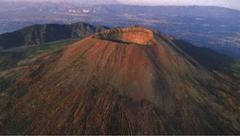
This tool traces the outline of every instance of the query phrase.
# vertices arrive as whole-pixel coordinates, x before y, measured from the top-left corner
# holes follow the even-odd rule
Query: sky
[[[32,1],[39,2],[44,1],[57,2],[61,1],[68,2],[78,2],[80,3],[84,1],[85,2],[90,1],[88,2],[97,3],[119,3],[123,4],[140,5],[178,5],[195,5],[212,6],[216,6],[225,7],[229,8],[236,9],[240,10],[240,0],[5,0],[6,1],[29,1],[34,2]],[[4,1],[4,0],[0,0],[0,1]]]

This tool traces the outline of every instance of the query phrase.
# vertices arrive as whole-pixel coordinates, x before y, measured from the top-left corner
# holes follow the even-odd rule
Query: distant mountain
[[[36,1],[28,0],[3,0],[0,2],[8,3],[6,2],[17,3],[21,3],[19,4],[24,3],[67,3],[71,4],[69,3],[76,4],[89,5],[93,5],[108,4],[119,4],[118,0],[49,0],[51,1],[47,0],[34,0]]]
[[[18,70],[1,73],[0,75],[9,76],[7,82],[0,82],[5,84],[4,89],[0,96],[0,122],[0,134],[86,134],[90,135],[95,134],[187,134],[191,135],[196,134],[240,134],[239,86],[238,82],[225,75],[213,72],[211,66],[203,61],[194,53],[190,53],[190,44],[185,49],[183,42],[177,41],[152,30],[142,27],[130,27],[107,30],[88,37],[74,43],[61,50],[41,57],[29,65]],[[206,50],[207,56],[214,57],[220,55]],[[209,61],[215,60],[209,57]]]
[[[109,5],[89,5],[65,3],[57,3],[45,2],[34,4],[30,2],[21,3],[0,2],[0,33],[13,31],[26,26],[39,23],[43,24],[50,23],[71,23],[81,21],[88,22],[92,24],[100,24],[111,27],[135,25],[140,25],[156,29],[174,36],[179,39],[182,39],[190,42],[197,46],[206,47],[213,49],[217,51],[240,59],[240,44],[239,40],[240,22],[240,11],[219,7],[197,6],[134,6],[117,4]]]
[[[103,30],[107,29],[106,27],[102,26],[94,26],[89,24],[83,23],[75,23],[73,24],[68,25],[60,24],[54,24],[36,25],[30,26],[19,30],[14,32],[7,33],[0,35],[0,47],[5,48],[11,48],[23,46],[38,45],[50,42],[67,39],[74,38],[83,38],[90,35]]]
[[[211,49],[204,47],[198,47],[191,44],[185,41],[181,40],[174,40],[174,43],[190,56],[196,60],[201,64],[208,69],[212,71],[218,71],[229,74],[231,72],[232,66],[236,60],[231,57],[227,56],[228,55],[221,54]]]
[[[73,0],[69,3],[77,4],[88,5],[98,5],[105,4],[103,5],[110,4],[121,4],[117,1],[119,0]],[[68,2],[68,0],[66,0],[63,2]],[[57,0],[55,1],[60,1],[58,0]]]

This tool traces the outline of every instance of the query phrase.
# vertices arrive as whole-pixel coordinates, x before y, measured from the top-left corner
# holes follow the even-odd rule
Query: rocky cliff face
[[[8,100],[1,103],[0,121],[5,125],[0,125],[1,134],[240,134],[240,112],[239,95],[233,83],[207,70],[187,54],[176,46],[169,38],[160,35],[151,30],[140,27],[125,28],[109,30],[95,34],[71,45],[64,50],[43,57],[24,70],[24,74],[18,78],[16,83],[9,88],[3,97]]]

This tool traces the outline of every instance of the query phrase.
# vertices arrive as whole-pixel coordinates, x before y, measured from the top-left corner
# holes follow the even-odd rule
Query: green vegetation
[[[24,123],[20,123],[14,119],[11,120],[9,119],[6,125],[9,129],[10,130],[4,130],[4,133],[10,135],[16,135],[21,133],[23,129],[25,124],[24,125],[25,121]],[[12,114],[9,118],[13,116]]]
[[[18,47],[22,47],[28,45],[40,45],[51,42],[56,41],[63,40],[67,39],[82,38],[86,37],[100,31],[107,29],[106,27],[100,26],[95,26],[88,24],[80,22],[79,23],[69,24],[70,25],[56,24],[51,24],[35,25],[27,27],[24,28],[14,32],[2,34],[0,36],[0,47],[6,49]]]
[[[25,95],[29,90],[28,86],[24,85],[20,85],[16,87],[17,88],[12,89],[9,91],[9,95],[16,98],[19,98]]]
[[[180,40],[176,40],[174,41],[178,47],[184,51],[189,55],[196,60],[203,66],[209,70],[212,71],[218,71],[234,77],[240,78],[240,60],[238,60],[236,59],[214,51],[211,49],[206,48],[202,47],[197,47],[187,42]]]
[[[9,69],[17,65],[18,62],[24,58],[23,54],[22,53],[14,52],[10,52],[0,51],[0,70],[4,70]]]
[[[10,87],[16,80],[18,76],[18,74],[14,74],[14,75],[6,77],[0,77],[0,93],[4,91]]]
[[[240,60],[238,61],[236,61],[232,66],[232,71],[234,76],[240,78]]]
[[[62,49],[66,46],[75,42],[80,39],[70,39],[68,40],[67,40],[55,42],[50,43],[38,46],[22,47],[10,49],[2,50],[0,50],[0,71],[7,70],[18,66],[22,66],[25,65],[39,57],[46,54],[57,51]]]
[[[4,92],[5,91],[11,87],[11,85],[15,83],[17,78],[20,76],[21,72],[11,72],[11,69],[27,65],[38,58],[42,56],[53,52],[58,51],[71,44],[75,42],[80,39],[70,39],[68,40],[54,42],[39,46],[24,47],[14,48],[15,49],[0,50],[0,74],[5,72],[9,73],[5,71],[10,71],[10,74],[4,74],[4,76],[0,76],[0,93]],[[24,86],[18,86],[20,87],[13,88],[10,93],[10,95],[17,98],[23,96],[28,90],[28,88]]]

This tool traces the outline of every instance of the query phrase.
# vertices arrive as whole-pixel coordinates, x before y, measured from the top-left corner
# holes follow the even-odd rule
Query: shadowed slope
[[[18,47],[25,46],[39,45],[50,42],[75,38],[84,38],[97,32],[99,32],[107,29],[106,27],[102,26],[94,26],[86,23],[82,23],[80,21],[79,23],[69,24],[71,25],[57,24],[51,24],[35,25],[27,27],[24,28],[17,31],[12,32],[3,34],[0,35],[0,47],[5,49]]]
[[[137,27],[123,29],[117,29],[106,31],[84,39],[71,45],[64,50],[44,57],[40,59],[30,66],[16,84],[9,88],[5,97],[9,97],[14,94],[18,94],[24,87],[24,91],[18,95],[15,101],[10,101],[7,106],[0,106],[6,112],[0,113],[2,122],[6,125],[0,127],[1,132],[4,134],[18,133],[16,134],[235,134],[239,133],[240,123],[239,94],[233,89],[234,85],[204,69],[200,64],[190,57],[167,38],[158,35],[148,29]],[[15,123],[19,127],[13,127]]]

